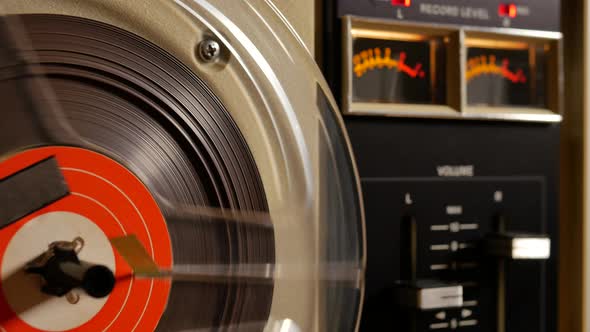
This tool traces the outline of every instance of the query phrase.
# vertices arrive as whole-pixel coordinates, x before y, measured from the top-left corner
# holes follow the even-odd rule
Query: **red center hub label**
[[[15,261],[14,254],[8,251],[11,242],[21,232],[27,231],[43,241],[47,238],[48,243],[42,243],[46,247],[54,240],[71,241],[71,238],[59,238],[60,234],[35,234],[35,221],[47,214],[56,216],[55,212],[64,212],[92,222],[109,238],[134,235],[139,239],[158,266],[165,268],[172,268],[172,257],[171,244],[165,220],[157,204],[143,183],[124,167],[108,157],[85,149],[68,147],[44,147],[25,151],[0,162],[0,181],[5,178],[50,157],[54,157],[70,190],[70,194],[0,230],[0,266],[5,267],[9,260]],[[133,278],[130,268],[116,250],[109,245],[99,249],[114,253],[114,272],[117,280],[113,292],[100,305],[93,316],[76,326],[70,326],[66,331],[153,331],[166,307],[171,285],[170,280]],[[3,269],[0,297],[0,332],[59,331],[66,325],[57,323],[67,319],[83,306],[89,304],[81,302],[95,300],[81,298],[79,304],[64,304],[63,308],[49,313],[55,317],[56,322],[33,324],[35,311],[48,310],[52,308],[32,307],[24,312],[16,312],[15,305],[7,294],[8,279]],[[19,260],[28,261],[35,257],[18,257]],[[82,250],[94,250],[90,244]],[[65,298],[52,298],[53,302],[61,299],[65,303]],[[23,295],[32,290],[23,290]],[[29,314],[33,319],[25,319]],[[77,229],[67,230],[75,233]]]

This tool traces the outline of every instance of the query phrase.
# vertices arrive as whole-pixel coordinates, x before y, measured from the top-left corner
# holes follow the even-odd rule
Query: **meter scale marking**
[[[424,78],[425,73],[422,69],[422,64],[418,62],[412,67],[406,64],[407,56],[405,52],[400,52],[397,60],[391,58],[391,48],[385,48],[383,52],[380,48],[374,48],[361,51],[353,57],[354,71],[356,76],[360,78],[369,70],[380,69],[387,67],[389,69],[397,68],[398,71],[404,73],[413,78]]]
[[[467,82],[479,76],[487,74],[497,75],[505,78],[513,83],[526,83],[527,79],[522,69],[518,69],[514,71],[509,70],[510,61],[506,58],[501,61],[501,65],[496,64],[496,55],[483,55],[474,57],[468,59],[468,68],[466,74]]]

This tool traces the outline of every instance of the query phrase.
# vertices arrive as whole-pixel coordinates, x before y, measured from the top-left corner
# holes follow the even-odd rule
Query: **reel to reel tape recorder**
[[[558,0],[522,1],[515,3],[470,1],[322,0],[321,29],[311,29],[310,12],[320,8],[267,0],[76,1],[5,0],[0,3],[0,95],[4,104],[0,131],[0,331],[383,331],[556,331],[557,164],[562,81]],[[317,34],[322,71],[314,62],[314,30]],[[340,100],[341,115],[329,88]]]

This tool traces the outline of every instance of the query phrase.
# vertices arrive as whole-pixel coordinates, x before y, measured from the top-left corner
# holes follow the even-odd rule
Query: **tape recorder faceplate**
[[[396,325],[402,331],[552,332],[557,330],[557,274],[559,221],[558,216],[559,153],[562,87],[560,15],[560,0],[489,1],[469,0],[335,0],[325,2],[324,71],[335,91],[342,91],[341,104],[360,174],[365,205],[367,236],[367,272],[361,331],[377,331],[381,326]]]
[[[356,172],[345,130],[321,74],[301,41],[271,1],[85,1],[8,1],[1,3],[0,95],[5,105],[0,123],[3,140],[0,144],[0,276],[0,331],[204,331],[209,330],[270,331],[354,331],[363,294],[364,244],[363,216]]]

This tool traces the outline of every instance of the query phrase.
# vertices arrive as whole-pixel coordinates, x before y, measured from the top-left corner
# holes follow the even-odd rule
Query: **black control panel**
[[[448,331],[509,332],[555,332],[557,327],[556,316],[559,145],[560,131],[558,108],[560,61],[559,0],[489,1],[464,0],[336,0],[325,2],[323,70],[341,104],[361,177],[367,229],[367,264],[366,289],[360,332],[387,330],[405,332]]]
[[[462,122],[361,117],[347,117],[346,122],[360,170],[367,222],[368,259],[365,302],[362,319],[361,331],[374,331],[393,322],[401,324],[395,331],[498,331],[498,324],[503,324],[506,331],[555,331],[557,204],[556,186],[559,125],[515,124],[488,122]],[[435,280],[445,285],[462,285],[462,304],[454,306],[442,306],[424,310],[399,302],[399,281]],[[531,257],[510,257],[511,253],[493,255],[485,245],[499,232],[510,234],[546,235],[551,241],[549,259],[535,259]],[[547,248],[529,248],[534,257]],[[411,251],[413,237],[416,252]]]

